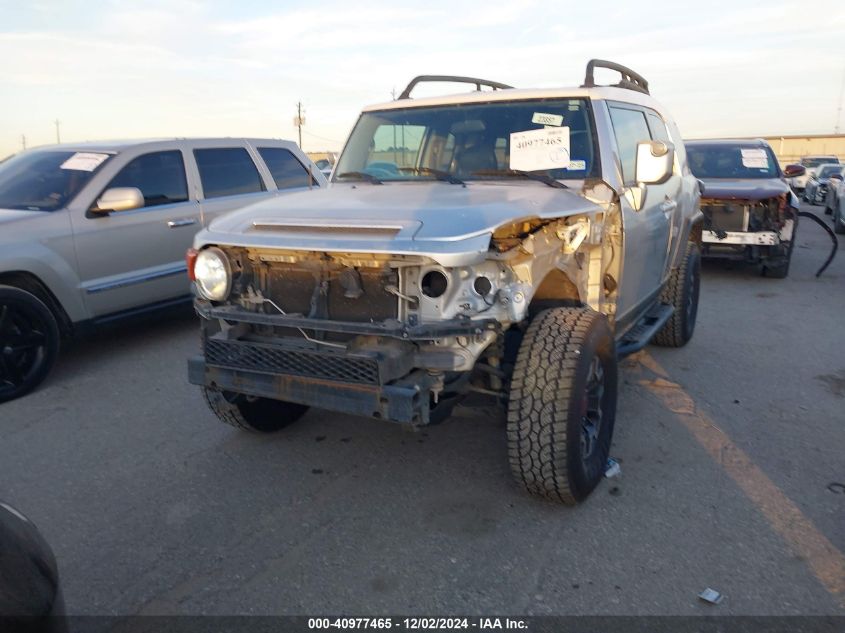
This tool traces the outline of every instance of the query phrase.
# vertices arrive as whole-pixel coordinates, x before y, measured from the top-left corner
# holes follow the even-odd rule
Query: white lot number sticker
[[[767,169],[769,166],[767,153],[762,149],[741,149],[742,163],[745,168],[756,168]]]
[[[537,124],[549,126],[562,126],[563,122],[563,116],[561,115],[552,114],[535,112],[532,117],[532,122]]]
[[[570,127],[560,127],[558,128],[547,128],[522,132],[510,133],[510,152],[509,167],[514,170],[529,171],[568,168],[570,161]]]
[[[94,170],[108,158],[109,154],[95,153],[90,153],[78,152],[61,164],[61,169],[84,171],[90,172]]]

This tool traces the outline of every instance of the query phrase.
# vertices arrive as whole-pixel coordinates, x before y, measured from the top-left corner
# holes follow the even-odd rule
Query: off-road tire
[[[652,340],[655,345],[670,347],[682,347],[692,338],[697,317],[700,288],[701,255],[698,245],[693,242],[687,242],[686,249],[681,265],[673,270],[666,285],[661,293],[660,301],[674,307],[674,314],[655,335]]]
[[[265,433],[275,432],[295,422],[305,414],[309,406],[266,398],[251,397],[211,388],[203,387],[203,394],[209,407],[219,420],[240,430]]]
[[[534,317],[521,342],[510,386],[507,423],[509,461],[514,478],[530,493],[570,505],[584,500],[603,477],[610,449],[616,410],[617,384],[617,369],[614,339],[605,316],[587,308],[561,308],[543,310]],[[591,394],[590,387],[596,366],[602,367],[602,395]],[[599,425],[590,426],[596,435],[588,440],[589,415],[599,403]],[[589,441],[592,451],[584,454]]]
[[[0,285],[0,403],[20,397],[30,392],[46,378],[55,362],[60,344],[60,334],[56,318],[47,306],[37,296],[16,287]]]

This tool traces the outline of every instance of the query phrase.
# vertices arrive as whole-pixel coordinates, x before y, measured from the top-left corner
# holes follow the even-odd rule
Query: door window
[[[647,111],[647,115],[648,125],[651,131],[652,139],[667,142],[672,142],[664,122],[655,112]]]
[[[188,195],[184,164],[181,152],[176,150],[145,154],[132,160],[112,179],[107,188],[120,187],[136,187],[142,192],[146,207],[183,202],[188,201]]]
[[[260,192],[267,190],[254,163],[245,147],[227,148],[194,149],[194,152],[205,198],[212,198]]]
[[[622,167],[623,178],[626,184],[634,183],[635,179],[636,147],[638,142],[652,140],[644,112],[637,110],[614,106],[610,106],[610,113]]]
[[[278,189],[284,189],[309,186],[309,172],[296,157],[288,150],[283,148],[265,147],[257,149],[269,169]],[[313,180],[313,186],[319,186],[316,180]]]

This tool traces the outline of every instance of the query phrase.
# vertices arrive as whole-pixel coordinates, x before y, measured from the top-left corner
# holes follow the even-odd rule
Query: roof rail
[[[413,78],[398,98],[400,100],[405,99],[409,99],[412,90],[418,83],[427,82],[449,82],[474,84],[477,91],[481,91],[481,85],[493,88],[493,90],[500,89],[510,89],[514,87],[512,86],[493,81],[469,77],[441,75],[424,75]]]
[[[584,83],[581,87],[586,88],[590,88],[597,87],[594,78],[594,68],[606,68],[620,73],[621,79],[619,83],[612,86],[641,92],[645,94],[649,94],[648,81],[644,79],[641,75],[630,69],[620,64],[609,61],[597,59],[591,59],[587,65]]]

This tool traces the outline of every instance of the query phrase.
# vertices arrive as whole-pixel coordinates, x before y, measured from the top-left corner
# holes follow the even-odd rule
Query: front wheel
[[[700,290],[701,255],[698,245],[693,242],[687,242],[683,261],[680,266],[672,271],[668,281],[661,293],[660,301],[674,307],[674,311],[671,317],[661,329],[657,332],[651,341],[657,345],[671,347],[682,347],[692,338],[696,322]]]
[[[601,480],[608,460],[615,418],[617,390],[617,369],[614,340],[606,316],[586,308],[553,308],[539,313],[533,320],[521,342],[510,386],[507,426],[509,459],[513,477],[530,493],[570,505],[584,500]]]
[[[219,420],[241,430],[266,433],[278,431],[299,419],[307,412],[308,407],[304,405],[265,398],[249,396],[221,390],[203,387],[203,394],[209,407]]]
[[[0,285],[0,402],[11,400],[25,395],[44,380],[55,362],[59,347],[60,335],[56,319],[48,307],[34,295],[18,288]]]

